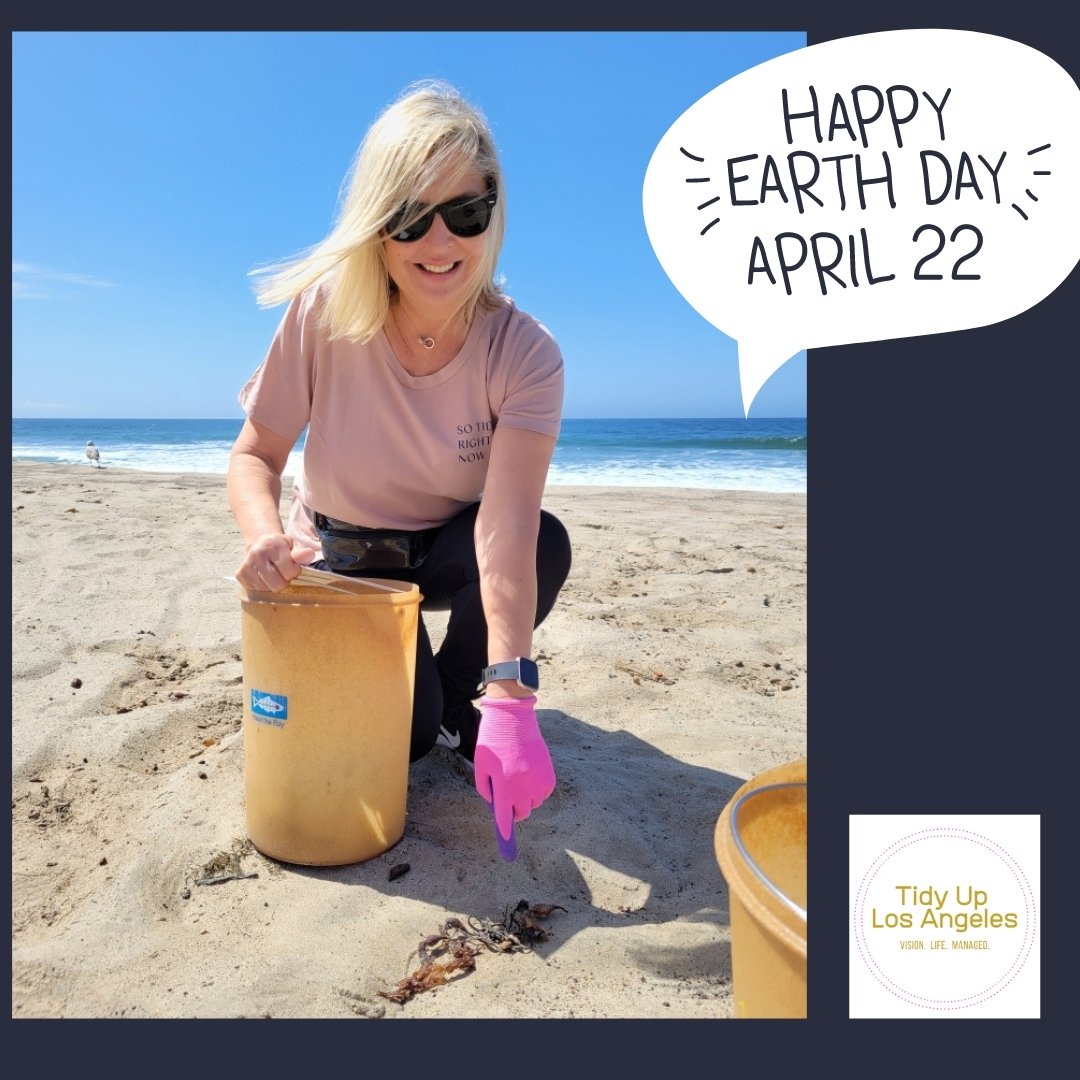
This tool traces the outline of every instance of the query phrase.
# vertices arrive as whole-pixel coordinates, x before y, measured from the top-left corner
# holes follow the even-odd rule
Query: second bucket
[[[806,959],[807,955],[806,868],[807,775],[805,758],[769,769],[743,784],[724,808],[717,822],[714,838],[716,854],[723,875],[728,884],[735,1014],[737,1018],[804,1018],[806,1014]]]
[[[420,591],[414,583],[354,579],[336,589],[292,585],[278,593],[247,591],[241,597],[244,713],[243,721],[245,813],[250,840],[261,853],[284,862],[308,865],[341,865],[363,861],[387,851],[404,833]]]

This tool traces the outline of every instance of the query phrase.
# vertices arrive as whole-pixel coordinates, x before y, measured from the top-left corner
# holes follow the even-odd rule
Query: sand
[[[241,551],[221,477],[12,462],[12,1017],[17,1018],[730,1018],[733,1014],[728,892],[716,859],[712,834],[719,814],[744,780],[806,754],[806,498],[800,495],[647,488],[548,487],[544,506],[566,522],[575,550],[570,580],[533,644],[544,682],[537,708],[559,780],[555,794],[519,828],[520,856],[508,865],[497,854],[488,811],[450,751],[439,748],[410,768],[405,836],[391,850],[362,864],[316,869],[282,864],[249,849],[244,812],[240,616],[237,588],[227,582]],[[424,939],[457,936],[446,920],[501,926],[521,901],[554,907],[537,925],[547,936],[510,951],[481,950],[469,969],[400,1003],[383,997],[419,967]],[[429,616],[433,640],[445,624]]]

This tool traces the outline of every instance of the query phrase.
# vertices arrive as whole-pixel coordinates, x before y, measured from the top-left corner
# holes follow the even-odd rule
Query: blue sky
[[[12,38],[12,416],[240,418],[236,392],[261,360],[283,310],[257,308],[248,271],[308,247],[329,230],[343,178],[369,123],[408,83],[423,77],[446,78],[483,110],[491,123],[506,173],[508,228],[500,265],[510,296],[552,329],[563,351],[567,375],[565,414],[568,418],[742,416],[735,343],[699,316],[672,286],[651,249],[641,213],[641,186],[652,151],[669,126],[700,97],[739,71],[806,44],[803,32],[423,32],[19,32]],[[750,417],[806,416],[805,352],[783,365],[754,399]]]

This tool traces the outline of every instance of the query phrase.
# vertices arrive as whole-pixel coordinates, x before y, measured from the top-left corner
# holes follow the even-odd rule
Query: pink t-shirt
[[[318,548],[312,510],[365,527],[417,530],[442,524],[482,496],[495,423],[558,437],[563,394],[563,364],[560,351],[549,331],[506,297],[496,311],[478,308],[462,349],[451,362],[432,375],[415,377],[403,370],[382,330],[364,345],[330,339],[317,325],[318,283],[297,296],[287,308],[265,358],[238,395],[247,417],[295,443],[307,425],[308,429],[301,465],[294,479],[294,497],[286,531]]]

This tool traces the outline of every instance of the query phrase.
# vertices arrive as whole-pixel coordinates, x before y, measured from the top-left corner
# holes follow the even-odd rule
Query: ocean
[[[547,481],[552,485],[673,487],[805,493],[807,472],[806,418],[748,419],[722,418],[718,419],[564,419]],[[226,474],[229,453],[243,420],[115,419],[12,419],[12,458],[16,459],[90,466],[84,452],[88,438],[99,448],[101,466],[149,471]],[[294,474],[303,444],[303,435],[290,457],[285,475]]]

